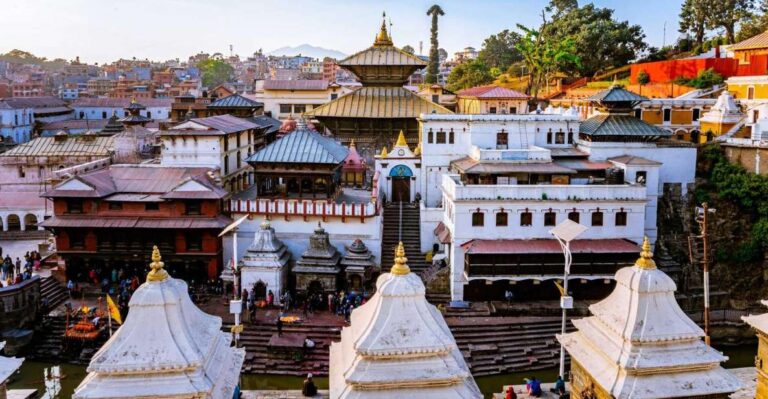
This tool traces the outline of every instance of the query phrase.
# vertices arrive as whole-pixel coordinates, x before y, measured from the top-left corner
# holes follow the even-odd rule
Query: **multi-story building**
[[[480,86],[463,90],[457,93],[457,112],[461,114],[528,114],[528,101],[531,96],[509,89],[494,85],[488,85],[486,86]]]
[[[104,78],[95,78],[87,81],[87,90],[90,95],[98,97],[105,96],[116,87],[117,83],[115,80]]]
[[[131,98],[80,98],[72,103],[71,106],[74,110],[74,117],[77,119],[108,119],[115,114],[119,117],[124,117],[128,115],[126,109],[131,103]],[[171,105],[173,100],[169,98],[143,98],[139,101],[146,109],[141,111],[142,116],[156,120],[163,120],[171,118]]]
[[[162,251],[165,265],[174,275],[189,281],[200,282],[218,277],[222,269],[221,245],[217,235],[231,221],[221,214],[221,200],[228,194],[215,183],[212,169],[200,167],[171,167],[156,165],[113,165],[107,168],[77,175],[58,184],[42,195],[53,201],[54,216],[40,225],[56,233],[57,254],[65,265],[67,277],[76,281],[85,279],[92,268],[107,271],[111,268],[122,268],[127,275],[141,275],[145,269],[146,259],[136,257],[137,253],[149,254],[154,245]]]
[[[256,90],[255,99],[264,103],[264,112],[273,117],[282,120],[292,116],[299,116],[341,96],[351,90],[326,80],[264,80],[256,82]]]

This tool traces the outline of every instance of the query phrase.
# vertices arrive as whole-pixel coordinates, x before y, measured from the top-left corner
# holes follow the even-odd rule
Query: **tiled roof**
[[[226,226],[232,222],[230,219],[220,215],[214,218],[196,218],[192,217],[174,218],[128,217],[115,217],[95,218],[91,216],[57,216],[47,220],[38,225],[49,228],[74,227],[105,228],[160,228],[164,229],[168,228],[177,229],[220,229]]]
[[[79,98],[70,105],[73,107],[103,107],[126,108],[131,104],[131,99],[125,98]],[[146,107],[166,107],[170,108],[174,100],[170,98],[142,98],[140,102]]]
[[[250,163],[301,163],[324,164],[341,164],[348,154],[347,148],[333,140],[316,132],[304,128],[295,131],[269,144],[252,155],[246,160]]]
[[[270,133],[278,131],[282,125],[282,123],[280,120],[264,115],[260,115],[258,116],[246,118],[249,121],[259,126],[263,129],[265,129],[265,133]]]
[[[462,244],[462,248],[469,254],[558,254],[562,253],[562,249],[555,239],[499,239],[489,240],[477,239]],[[575,254],[582,253],[629,253],[636,254],[641,249],[638,245],[626,239],[578,239],[571,241],[570,251]]]
[[[411,54],[405,52],[393,46],[374,46],[361,51],[350,56],[338,62],[339,66],[352,66],[361,65],[366,66],[371,65],[403,65],[418,66],[423,67],[429,63]]]
[[[488,85],[486,86],[479,86],[459,91],[457,94],[462,97],[472,97],[488,99],[493,99],[500,98],[507,99],[511,98],[518,99],[527,99],[531,97],[517,91],[494,85]]]
[[[204,126],[226,133],[233,133],[251,129],[258,128],[259,126],[245,119],[226,114],[227,115],[221,115],[202,118],[193,118],[191,121]]]
[[[0,99],[0,109],[10,109],[33,108],[37,109],[44,108],[64,108],[66,111],[66,103],[62,100],[55,97],[13,97],[9,98]]]
[[[39,137],[18,145],[0,155],[0,157],[52,156],[108,156],[113,149],[114,145],[113,138],[105,136],[87,137],[80,135],[70,135],[64,140],[56,141],[56,137]]]
[[[768,48],[768,30],[757,35],[734,44],[731,46],[731,50],[744,50],[762,48]]]
[[[442,114],[452,114],[450,110],[430,101],[424,99],[402,87],[363,87],[355,91],[340,97],[308,112],[305,114],[317,117],[379,118],[416,118],[423,114],[437,113]]]
[[[648,98],[636,94],[616,85],[615,85],[607,89],[592,95],[586,99],[588,100],[602,103],[625,102],[638,102],[647,101]]]
[[[68,120],[57,121],[46,123],[42,125],[42,130],[56,130],[54,131],[73,129],[91,129],[98,130],[105,127],[109,119],[96,119],[92,120],[82,119],[66,119]]]
[[[656,137],[671,136],[672,133],[645,122],[630,115],[600,114],[587,119],[580,124],[579,133],[594,136],[643,136]]]
[[[327,90],[329,84],[329,80],[265,80],[263,88],[266,90],[318,90],[320,91]]]
[[[529,173],[552,174],[575,174],[576,170],[570,169],[553,162],[529,163],[519,163],[478,161],[468,156],[463,158],[450,162],[451,167],[456,169],[463,173],[477,174],[494,173]]]
[[[208,105],[208,108],[254,108],[263,107],[263,103],[249,99],[238,94],[234,94],[226,97],[221,98],[215,101]]]

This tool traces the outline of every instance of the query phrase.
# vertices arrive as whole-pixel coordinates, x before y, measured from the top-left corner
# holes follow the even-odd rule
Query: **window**
[[[477,212],[472,213],[472,226],[484,226],[484,214],[481,212],[477,211]]]
[[[437,103],[439,103],[439,95],[435,95],[437,94],[433,95],[432,96],[432,102]]]
[[[445,144],[446,142],[446,132],[445,132],[441,130],[437,132],[436,139],[436,143],[439,144]]]
[[[515,107],[510,107],[509,112],[511,114],[517,114],[517,108]]]
[[[572,131],[569,131],[568,134],[568,141],[566,141],[570,144],[574,143],[573,142],[573,138],[574,136]]]
[[[18,168],[18,177],[21,178],[25,178],[25,173],[23,165],[19,165]]]
[[[753,110],[753,116],[752,114],[753,120],[754,123],[758,122],[759,116],[759,111],[760,110],[757,109]]]
[[[557,132],[555,136],[555,144],[564,144],[565,142],[565,136],[564,132]]]
[[[428,138],[427,140],[429,144],[432,144],[434,140],[434,134],[432,130],[430,129],[428,132]]]
[[[159,203],[155,202],[148,202],[146,203],[145,204],[145,211],[158,211],[159,209]]]
[[[508,214],[505,212],[500,212],[496,214],[496,226],[507,226],[508,224]]]
[[[202,237],[200,233],[187,233],[185,239],[186,237],[186,247],[187,251],[198,251],[202,250]]]
[[[638,108],[634,109],[634,114],[635,118],[640,119],[642,119],[642,110],[641,108]]]
[[[635,180],[637,184],[645,185],[647,180],[647,172],[645,171],[637,171],[636,174]]]
[[[224,175],[228,175],[229,173],[229,157],[230,156],[226,155],[224,157]]]
[[[306,112],[306,105],[302,104],[296,104],[293,106],[294,112],[294,113],[298,114],[302,114]]]
[[[568,219],[579,224],[580,216],[579,212],[575,211],[573,211],[568,213]]]
[[[671,121],[671,109],[664,109],[663,112],[663,122],[667,123]]]
[[[151,111],[147,111],[146,113],[146,117],[149,118],[153,117],[152,116],[152,115]]]
[[[697,108],[694,108],[692,111],[692,121],[695,122],[699,120],[701,110]]]
[[[627,224],[627,212],[623,211],[622,211],[615,213],[615,225],[618,226],[626,226]]]
[[[83,213],[83,204],[82,200],[75,199],[71,199],[66,201],[67,207],[67,213],[74,214],[79,214]]]
[[[496,114],[497,112],[497,108],[495,107],[490,107],[489,112],[491,114]]]
[[[333,93],[330,95],[330,99],[333,100],[337,99],[338,98],[338,94],[337,93]]]
[[[107,119],[107,113],[108,112],[104,111],[102,113],[102,119]]]
[[[555,226],[556,222],[556,216],[555,212],[546,212],[544,216],[544,225],[547,226]]]
[[[84,119],[85,113],[82,111],[80,111],[79,114],[79,119]]]
[[[448,136],[449,142],[449,144],[454,144],[454,139],[455,137],[453,129],[452,128],[449,132],[449,138]]]
[[[109,210],[122,210],[123,208],[122,203],[118,202],[109,202],[108,207]]]
[[[547,144],[552,144],[552,133],[550,130],[547,134],[547,138],[546,140]]]
[[[520,214],[520,225],[523,226],[531,226],[532,224],[532,213],[530,212],[524,212]]]
[[[591,225],[594,226],[603,226],[603,212],[599,211],[597,211],[592,213],[591,218]]]
[[[83,231],[75,230],[69,230],[68,233],[70,244],[70,248],[77,249],[81,249],[85,247],[84,242],[85,244],[85,234]]]
[[[188,215],[200,215],[201,213],[201,203],[197,201],[188,201],[185,205],[185,214]]]
[[[502,131],[497,133],[496,136],[496,143],[497,149],[501,148],[502,149],[506,149],[508,144],[508,134],[506,131],[502,130]]]
[[[284,114],[288,114],[292,113],[292,108],[291,104],[281,104],[279,105],[280,113]]]
[[[754,99],[755,89],[754,87],[749,87],[748,90],[747,95],[747,99]]]

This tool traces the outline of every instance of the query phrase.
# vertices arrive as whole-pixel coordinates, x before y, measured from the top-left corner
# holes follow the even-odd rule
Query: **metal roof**
[[[477,239],[462,244],[462,248],[469,254],[558,254],[562,253],[562,249],[559,244],[555,239],[503,239],[487,240]],[[640,248],[637,244],[625,239],[576,239],[570,242],[570,249],[572,253],[640,253]]]
[[[656,161],[641,157],[629,155],[624,155],[620,156],[614,157],[607,159],[610,161],[627,165],[638,165],[645,166],[662,165],[662,163]]]
[[[131,99],[127,98],[79,98],[70,105],[74,108],[77,107],[96,107],[119,108],[127,108],[131,103]],[[165,107],[170,108],[174,100],[170,98],[142,98],[140,103],[146,107]]]
[[[394,66],[397,65],[416,66],[423,67],[428,65],[428,62],[423,60],[416,56],[403,51],[393,46],[373,46],[356,53],[340,61],[337,65],[344,66],[355,66],[359,65],[363,66],[386,65]]]
[[[580,124],[579,133],[594,136],[647,136],[654,137],[671,136],[672,133],[645,122],[630,115],[604,114],[600,114],[587,119]]]
[[[764,48],[768,48],[768,31],[766,31],[737,43],[733,44],[730,49],[732,50],[743,50]]]
[[[220,229],[232,222],[229,218],[220,215],[214,218],[207,217],[203,218],[192,217],[176,218],[158,218],[136,217],[109,217],[95,218],[91,216],[63,216],[59,215],[38,224],[41,226],[50,228],[73,227],[98,228],[150,228],[193,229]]]
[[[215,101],[208,105],[208,108],[257,108],[265,106],[262,102],[255,101],[238,94],[233,94],[226,97],[221,98]]]
[[[246,162],[253,163],[302,163],[325,164],[342,164],[348,153],[348,149],[335,141],[316,132],[304,128],[294,131],[262,148],[248,158]]]
[[[593,95],[587,98],[588,100],[603,103],[628,102],[640,102],[649,100],[646,97],[638,95],[623,88],[617,85],[614,85],[609,88]]]
[[[450,110],[437,104],[422,98],[403,87],[364,87],[327,103],[306,113],[306,115],[317,117],[375,118],[417,118],[422,114],[453,114]]]
[[[282,125],[282,123],[280,120],[264,115],[260,115],[258,116],[245,118],[249,121],[259,126],[263,129],[265,129],[265,133],[270,133],[278,131]]]
[[[311,91],[311,90],[322,91],[327,90],[329,86],[329,80],[319,79],[321,80],[264,80],[263,89],[268,90],[296,90],[300,91],[304,90]]]
[[[236,117],[231,115],[225,114],[226,115],[221,115],[202,118],[194,118],[189,121],[226,133],[233,133],[251,129],[259,128],[259,126],[245,119]]]
[[[68,110],[64,101],[56,97],[44,96],[46,97],[13,97],[0,99],[0,108],[5,109],[15,109],[30,108],[39,109],[40,112],[53,112],[45,108],[54,108]]]
[[[22,157],[37,156],[41,157],[66,156],[107,156],[113,151],[114,143],[113,137],[105,136],[87,137],[80,135],[68,135],[65,139],[56,141],[57,137],[39,137],[18,145],[1,154],[0,157]]]
[[[552,162],[542,163],[519,163],[478,161],[468,156],[451,162],[450,165],[462,173],[476,174],[481,173],[530,173],[553,174],[574,174],[576,171]]]
[[[480,86],[462,90],[457,93],[460,97],[472,97],[484,99],[527,99],[531,97],[520,92],[495,85],[488,85],[486,86]]]

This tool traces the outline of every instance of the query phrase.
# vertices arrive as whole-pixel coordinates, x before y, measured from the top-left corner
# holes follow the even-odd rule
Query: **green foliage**
[[[428,9],[427,14],[432,17],[431,22],[431,29],[429,61],[425,78],[425,82],[430,84],[437,83],[437,79],[439,72],[439,55],[440,57],[438,38],[438,17],[445,14],[441,7],[438,5],[433,5]]]
[[[447,88],[452,91],[457,91],[472,87],[478,86],[490,83],[495,79],[487,65],[478,59],[460,64],[453,68],[447,79]]]
[[[693,35],[694,39],[694,51],[697,47],[700,49],[703,43],[706,31],[712,28],[712,20],[708,17],[710,0],[685,0],[682,5],[679,17],[679,31],[682,33],[689,33]]]
[[[704,46],[704,38],[707,31],[720,28],[725,32],[725,43],[734,43],[736,39],[736,26],[751,20],[755,9],[753,0],[685,0],[681,6],[679,26],[680,33],[691,33],[694,37],[694,49],[706,51],[708,47]]]
[[[735,40],[738,42],[749,38],[755,36],[768,30],[768,0],[762,0],[752,13],[743,20],[739,27]]]
[[[27,64],[33,64],[40,65],[47,70],[58,70],[68,64],[66,60],[59,58],[53,60],[49,60],[44,57],[38,57],[29,52],[17,49],[14,49],[4,54],[0,54],[0,61],[5,61],[10,63]]]
[[[202,82],[204,86],[211,88],[229,81],[234,72],[234,68],[230,65],[223,61],[218,59],[211,58],[201,61],[197,64],[202,78]]]
[[[521,61],[523,58],[516,46],[521,38],[519,33],[510,31],[506,29],[498,34],[492,35],[484,40],[483,45],[478,56],[484,63],[491,67],[499,68],[501,70],[505,70],[515,62]]]
[[[402,46],[401,50],[409,54],[414,54],[415,52],[415,50],[412,46],[408,45],[407,45],[403,47]]]
[[[690,80],[683,77],[677,77],[674,81],[675,84],[683,85],[693,87],[699,89],[707,89],[724,82],[724,78],[712,68],[699,71],[698,75]]]
[[[641,85],[645,85],[649,83],[650,81],[650,77],[648,73],[644,70],[642,70],[638,72],[637,78],[637,82]]]
[[[518,24],[518,26],[525,34],[516,46],[522,55],[530,75],[528,92],[535,97],[544,84],[549,82],[551,77],[554,73],[566,70],[574,67],[578,68],[581,64],[580,58],[576,54],[576,48],[575,41],[569,37],[563,38],[553,38],[544,36],[537,30]]]

